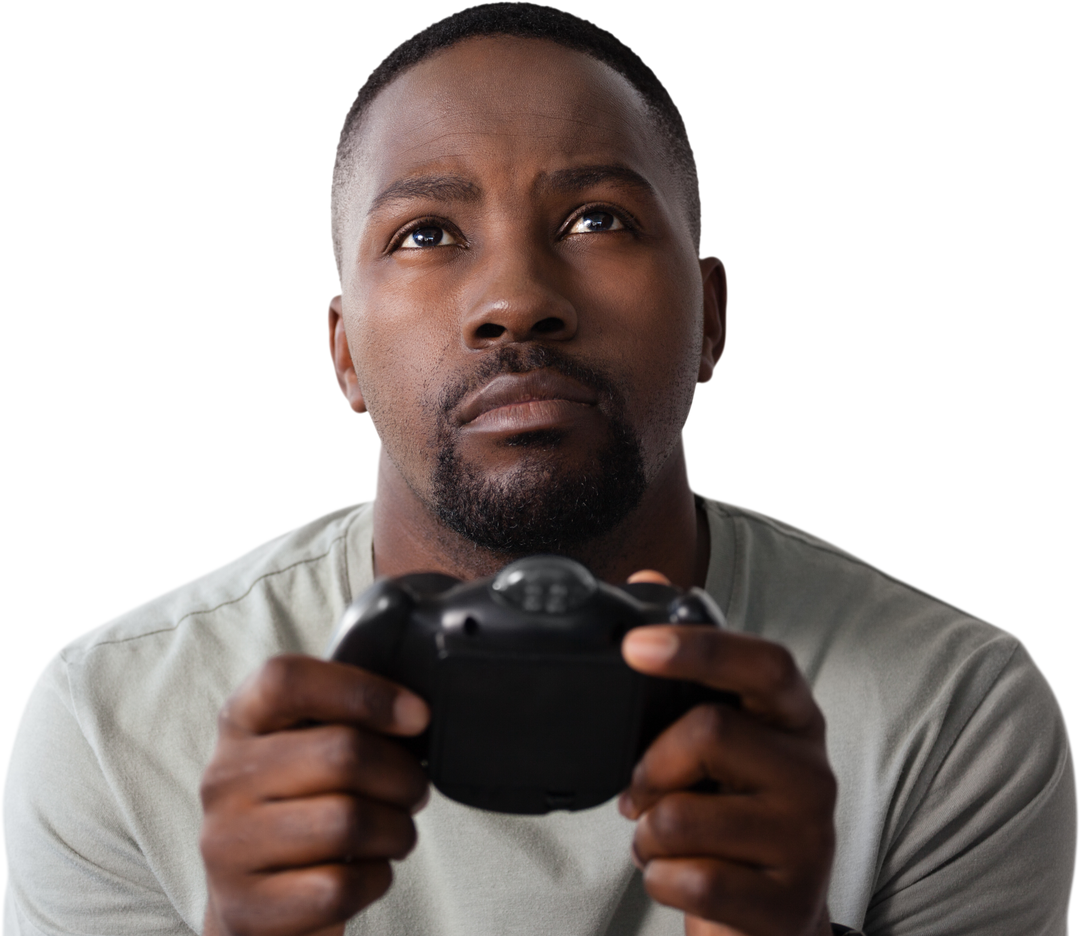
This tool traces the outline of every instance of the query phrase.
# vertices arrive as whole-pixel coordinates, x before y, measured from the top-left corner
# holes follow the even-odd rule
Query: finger
[[[808,686],[790,652],[778,644],[750,635],[691,625],[651,625],[633,628],[623,640],[623,656],[630,666],[648,674],[694,681],[721,690],[737,693],[745,710],[789,730],[814,732],[823,736],[824,721],[813,699]]]
[[[752,796],[713,795],[679,792],[663,797],[642,814],[636,825],[632,852],[642,865],[656,858],[677,857],[712,857],[759,867],[775,867],[785,860],[793,846],[792,839],[803,835],[803,829],[791,829],[790,817],[772,808],[760,799]]]
[[[719,782],[726,793],[767,795],[771,803],[793,802],[804,812],[831,816],[836,794],[835,781],[822,743],[765,726],[742,711],[723,705],[699,705],[658,735],[634,769],[630,785],[620,799],[620,809],[630,818],[636,818],[667,793],[687,789],[706,779]]]
[[[817,889],[812,887],[792,889],[783,887],[764,872],[742,865],[717,859],[688,858],[684,859],[657,859],[648,863],[642,873],[646,891],[657,901],[702,919],[722,923],[735,930],[760,936],[788,936],[792,933],[806,931],[808,926],[819,914]]]
[[[201,791],[204,809],[211,810],[220,799],[238,795],[249,801],[302,797],[335,792],[350,792],[410,809],[418,807],[427,793],[428,781],[417,759],[393,739],[345,725],[324,725],[234,740],[221,747],[204,774]]]
[[[685,936],[747,936],[747,934],[721,923],[712,922],[688,914],[684,917],[685,925]]]
[[[382,858],[402,859],[411,851],[416,841],[416,828],[407,811],[374,801],[340,794],[261,804],[246,816],[244,836],[228,835],[230,829],[212,819],[207,819],[203,833],[204,854],[208,868],[213,870],[221,857],[221,864],[257,872],[295,868],[332,862]]]
[[[628,577],[627,583],[652,583],[666,585],[670,585],[670,580],[662,573],[656,570],[646,569],[634,573]]]
[[[245,882],[247,886],[230,889],[229,894],[213,893],[212,898],[216,911],[230,932],[256,932],[263,936],[290,936],[297,933],[312,933],[345,921],[385,893],[393,882],[389,861],[377,860],[352,863],[336,863],[255,876]]]
[[[221,732],[264,734],[313,722],[345,723],[364,726],[380,732],[398,735],[416,735],[426,727],[430,716],[428,706],[421,698],[387,679],[350,665],[299,655],[281,655],[271,659],[226,702],[219,719]]]

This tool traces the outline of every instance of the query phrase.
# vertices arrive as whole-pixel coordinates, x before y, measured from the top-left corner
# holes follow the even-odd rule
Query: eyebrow
[[[389,202],[424,200],[478,202],[482,196],[480,188],[466,178],[450,175],[427,175],[398,180],[385,187],[374,199],[368,211],[369,217]],[[563,194],[573,194],[604,183],[613,183],[654,195],[656,190],[643,176],[628,167],[616,164],[599,164],[557,170],[543,174],[536,187],[542,192],[553,192]]]
[[[476,202],[480,200],[481,192],[478,186],[463,177],[448,175],[427,175],[398,180],[387,186],[376,196],[368,210],[369,216],[388,203],[396,201],[427,200]]]
[[[600,164],[562,169],[547,173],[542,177],[537,186],[540,190],[566,194],[573,194],[604,183],[613,183],[652,195],[656,194],[655,189],[649,181],[634,170],[620,164]]]

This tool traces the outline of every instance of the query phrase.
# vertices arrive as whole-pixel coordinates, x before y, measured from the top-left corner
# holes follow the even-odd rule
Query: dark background
[[[684,108],[703,165],[707,248],[729,260],[733,283],[731,348],[714,384],[702,392],[688,432],[694,486],[795,521],[1023,635],[1054,679],[1066,678],[1055,655],[1059,599],[1045,556],[1055,505],[1044,466],[1064,459],[1062,431],[1048,431],[1016,259],[1020,191],[1002,183],[1017,126],[1011,66],[966,26],[925,31],[896,17],[856,23],[705,12],[680,25],[621,6],[567,2],[642,51]],[[67,87],[38,116],[40,252],[50,267],[28,318],[37,383],[25,384],[11,424],[18,464],[18,530],[27,551],[15,585],[34,589],[36,615],[17,623],[22,649],[4,661],[9,687],[25,687],[48,654],[70,635],[317,512],[371,492],[375,441],[366,421],[351,417],[334,389],[323,345],[323,303],[336,288],[324,230],[327,175],[339,119],[367,70],[397,41],[452,5],[380,9],[382,21],[179,22],[131,45],[82,45],[72,23],[72,53],[59,68]],[[1002,130],[1001,107],[1013,108],[1009,133]]]

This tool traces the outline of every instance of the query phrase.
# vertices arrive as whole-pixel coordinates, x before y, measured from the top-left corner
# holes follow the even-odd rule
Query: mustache
[[[501,374],[521,374],[540,369],[551,369],[595,391],[604,403],[621,405],[622,397],[613,380],[603,371],[577,361],[559,349],[544,345],[532,345],[525,347],[507,345],[487,355],[471,374],[458,378],[443,388],[437,402],[437,409],[443,418],[448,418],[465,396]]]

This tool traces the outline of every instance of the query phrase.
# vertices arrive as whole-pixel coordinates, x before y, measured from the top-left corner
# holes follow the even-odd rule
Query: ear
[[[706,382],[710,379],[724,349],[726,336],[726,301],[727,297],[726,276],[723,265],[719,259],[711,257],[699,260],[703,284],[703,336],[698,381]]]
[[[362,413],[367,410],[358,382],[344,327],[341,296],[332,298],[329,308],[329,332],[330,348],[339,386],[354,412]]]

